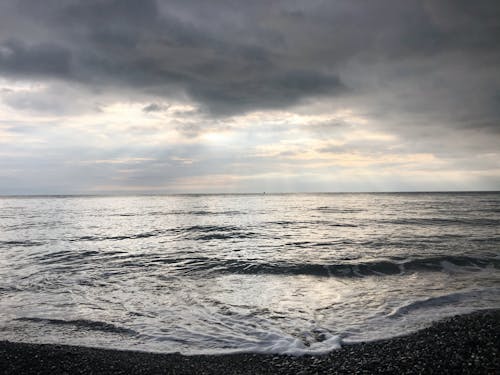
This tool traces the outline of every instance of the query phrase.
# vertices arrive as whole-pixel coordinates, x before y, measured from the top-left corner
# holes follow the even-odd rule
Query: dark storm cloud
[[[284,44],[286,30],[274,30],[272,26],[260,28],[251,26],[259,20],[252,20],[240,30],[216,30],[211,23],[219,21],[197,15],[199,4],[194,3],[158,2],[148,1],[115,1],[47,2],[42,5],[38,2],[22,1],[5,8],[24,20],[21,25],[31,20],[37,20],[30,36],[25,29],[18,33],[25,36],[19,43],[4,39],[0,64],[3,74],[14,75],[36,74],[50,76],[56,75],[103,87],[119,87],[126,86],[156,94],[170,94],[181,91],[214,113],[234,113],[251,109],[283,107],[295,103],[304,97],[338,93],[344,88],[337,74],[328,68],[312,67],[289,58],[286,52],[276,50],[270,41],[281,40]],[[268,7],[262,4],[248,5],[241,3],[242,11],[259,18]],[[223,15],[230,4],[215,4],[206,11],[215,17],[219,9]],[[69,76],[71,55],[74,59],[75,75]],[[182,13],[192,14],[196,19],[183,19]],[[9,31],[14,35],[18,34],[13,23]],[[10,17],[5,12],[3,18]]]
[[[222,83],[209,81],[205,82],[193,82],[188,88],[188,92],[192,98],[206,105],[216,113],[229,113],[236,109],[240,110],[257,109],[281,108],[295,103],[303,97],[326,94],[337,94],[345,90],[345,87],[336,76],[326,75],[312,71],[291,71],[287,72],[274,72],[267,77],[265,72],[262,76],[247,80],[243,79]]]
[[[71,53],[66,49],[50,43],[44,43],[32,45],[26,45],[24,42],[11,39],[0,43],[0,74],[11,74],[15,76],[56,76],[67,77],[70,72],[70,67]]]
[[[429,114],[422,122],[440,121],[444,126],[498,128],[498,67],[500,60],[500,4],[496,1],[337,1],[333,2],[315,1],[190,1],[76,0],[54,1],[6,0],[0,6],[0,74],[10,76],[55,77],[88,85],[92,89],[116,92],[130,91],[162,97],[194,100],[206,112],[216,116],[236,114],[252,110],[282,108],[313,98],[326,97],[359,107],[374,115],[391,109],[399,115]]]

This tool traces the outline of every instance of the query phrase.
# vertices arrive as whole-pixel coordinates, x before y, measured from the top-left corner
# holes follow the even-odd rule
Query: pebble
[[[140,352],[110,350],[59,345],[15,343],[0,340],[0,374],[188,374],[334,374],[380,374],[384,373],[403,374],[500,374],[499,352],[500,348],[500,310],[490,310],[451,318],[435,324],[428,328],[407,336],[381,341],[351,345],[347,345],[324,356],[312,356],[295,357],[283,355],[270,355],[250,353],[244,354],[192,356],[183,356],[177,353],[171,354],[160,354]]]

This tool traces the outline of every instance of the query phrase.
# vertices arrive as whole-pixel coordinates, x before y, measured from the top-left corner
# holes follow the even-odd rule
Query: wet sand
[[[411,335],[373,342],[347,345],[326,355],[297,357],[281,355],[261,354],[201,355],[193,356],[112,350],[60,345],[15,343],[4,341],[0,342],[0,373],[5,374],[314,374],[318,373],[373,374],[379,373],[390,374],[500,374],[500,310],[490,310],[446,319]]]

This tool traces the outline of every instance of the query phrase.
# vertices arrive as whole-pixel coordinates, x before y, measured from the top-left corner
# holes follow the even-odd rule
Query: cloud
[[[124,186],[165,186],[180,181],[209,181],[210,175],[231,176],[234,189],[274,182],[279,186],[305,187],[306,175],[319,186],[328,187],[327,176],[344,172],[342,186],[362,186],[362,177],[349,177],[346,167],[359,176],[382,179],[392,186],[416,186],[417,164],[430,175],[421,180],[430,181],[440,167],[450,184],[467,171],[473,176],[463,182],[475,187],[492,187],[497,180],[500,134],[500,6],[498,1],[462,1],[390,0],[354,2],[350,0],[298,2],[294,1],[110,0],[5,0],[0,2],[0,138],[4,151],[14,155],[22,150],[33,156],[24,158],[9,157],[1,161],[5,170],[20,171],[46,185],[46,175],[58,175],[51,180],[71,186],[70,174],[82,187],[115,186],[117,180]],[[88,163],[84,161],[132,160],[147,158],[132,169],[116,163]],[[398,167],[409,172],[390,179],[387,174],[390,166],[395,174]],[[29,185],[24,177],[8,180],[16,186]],[[76,161],[78,173],[63,163],[68,160]],[[260,178],[244,179],[233,177],[250,173]],[[363,160],[370,160],[363,174],[359,171]],[[433,155],[427,160],[413,155]],[[281,170],[288,172],[285,183]]]
[[[267,78],[265,74],[260,77],[223,82],[193,82],[188,89],[190,96],[207,107],[214,114],[229,114],[257,109],[271,109],[284,108],[296,103],[303,98],[328,94],[333,95],[341,93],[346,89],[337,76],[324,74],[312,71],[290,71],[270,74]]]
[[[142,110],[147,113],[154,112],[160,112],[168,110],[170,106],[166,105],[159,104],[155,103],[151,103],[143,108]]]
[[[0,73],[11,75],[18,77],[35,76],[64,77],[68,78],[71,70],[71,52],[64,48],[50,43],[46,43],[31,45],[26,45],[24,42],[13,39],[9,39],[0,43]]]
[[[213,115],[232,115],[259,109],[285,108],[318,96],[342,97],[356,90],[355,94],[380,95],[384,83],[369,84],[375,80],[388,79],[388,83],[418,86],[434,71],[444,70],[442,95],[460,96],[470,85],[490,91],[487,79],[498,72],[497,64],[500,52],[498,22],[499,6],[493,1],[486,1],[474,7],[466,2],[391,1],[357,4],[350,1],[327,2],[313,1],[301,5],[291,2],[241,2],[232,4],[224,1],[215,1],[208,5],[200,1],[140,1],[96,0],[64,2],[48,1],[42,6],[36,2],[9,0],[4,5],[4,13],[0,20],[7,22],[6,39],[1,41],[0,68],[4,74],[56,77],[83,82],[96,89],[115,91],[123,89],[195,101]],[[451,72],[459,68],[478,69],[475,64],[492,68],[485,78],[479,80],[479,74],[463,71]],[[415,110],[423,110],[433,101],[420,98]],[[378,69],[379,63],[391,70],[388,78]],[[407,107],[412,103],[400,96],[395,102]],[[423,87],[415,95],[435,97]],[[7,21],[9,17],[17,17],[19,26]],[[362,73],[360,78],[352,66],[358,66]],[[463,83],[463,74],[470,75]],[[498,103],[484,103],[490,107]]]
[[[56,76],[111,90],[126,87],[162,95],[187,96],[215,115],[222,114],[226,115],[261,108],[276,108],[289,106],[306,97],[341,93],[345,88],[337,74],[326,69],[310,69],[306,64],[284,63],[288,56],[279,56],[265,43],[261,45],[255,41],[242,41],[221,30],[211,30],[211,24],[202,18],[188,23],[168,8],[160,9],[155,1],[147,1],[138,3],[133,1],[96,1],[74,2],[64,5],[48,2],[52,7],[52,13],[31,3],[21,2],[23,15],[19,9],[18,17],[36,19],[42,35],[47,35],[47,41],[38,41],[39,33],[30,36],[32,40],[15,41],[7,40],[2,41],[0,66],[5,74],[16,75],[36,74],[51,77]],[[173,10],[179,7],[193,10],[196,5],[173,3]]]

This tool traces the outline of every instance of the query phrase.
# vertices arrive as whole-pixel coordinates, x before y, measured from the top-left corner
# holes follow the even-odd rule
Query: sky
[[[397,191],[500,190],[500,1],[309,0],[305,1],[181,0],[1,0],[0,5],[0,194],[91,194]]]

